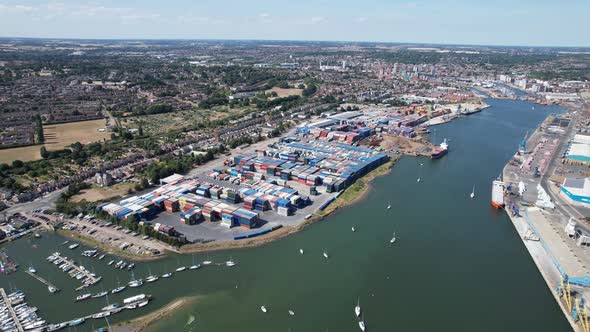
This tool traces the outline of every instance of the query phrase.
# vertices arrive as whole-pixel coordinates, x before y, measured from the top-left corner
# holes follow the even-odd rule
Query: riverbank
[[[139,332],[143,331],[158,320],[166,318],[172,315],[177,310],[185,306],[194,304],[198,299],[197,295],[192,297],[185,297],[174,300],[165,306],[144,316],[136,318],[130,321],[119,323],[113,326],[113,331],[120,332]]]
[[[89,247],[97,248],[104,252],[124,259],[133,261],[138,262],[143,262],[154,261],[166,257],[166,254],[154,255],[139,255],[131,253],[103,243],[94,239],[89,236],[85,236],[73,231],[69,230],[60,229],[55,232],[69,239],[70,241],[73,240],[80,242]]]
[[[319,221],[328,216],[337,210],[360,201],[368,194],[370,187],[370,182],[377,177],[388,174],[398,158],[395,158],[368,173],[346,189],[323,211],[316,211],[310,218],[295,226],[285,226],[267,234],[250,239],[225,241],[186,245],[181,247],[180,253],[187,254],[226,250],[258,247],[272,242],[298,232],[315,222]]]

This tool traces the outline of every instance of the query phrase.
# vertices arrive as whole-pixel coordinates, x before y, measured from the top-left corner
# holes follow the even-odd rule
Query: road
[[[24,213],[39,209],[45,209],[53,207],[55,203],[63,191],[65,191],[67,187],[65,187],[58,190],[51,192],[32,201],[18,204],[12,206],[2,212],[3,215],[8,216],[18,213],[24,214]]]

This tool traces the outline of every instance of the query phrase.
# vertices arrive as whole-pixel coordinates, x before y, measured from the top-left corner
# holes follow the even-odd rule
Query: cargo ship
[[[431,159],[438,159],[442,157],[448,153],[448,146],[446,138],[440,145],[441,146],[437,147],[431,155]]]
[[[503,207],[505,206],[504,199],[504,184],[499,177],[498,179],[497,179],[493,181],[492,190],[492,194],[491,205],[497,209],[505,208]]]

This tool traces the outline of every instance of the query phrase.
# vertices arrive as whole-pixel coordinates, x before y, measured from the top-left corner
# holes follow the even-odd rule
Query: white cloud
[[[34,21],[47,20],[51,20],[57,18],[86,18],[109,19],[117,19],[126,24],[138,22],[144,20],[155,20],[161,16],[157,13],[152,13],[147,11],[126,7],[111,7],[95,4],[67,4],[59,2],[47,2],[49,3],[31,6],[17,5],[8,5],[0,4],[0,15],[6,14],[19,15],[25,16],[25,19],[30,19]]]
[[[367,17],[358,17],[353,20],[358,23],[363,23],[369,20],[368,19]]]
[[[311,23],[315,24],[318,23],[319,23],[325,20],[325,18],[320,16],[316,16],[311,18]]]
[[[263,13],[259,14],[259,17],[263,18],[267,18],[271,16],[270,15],[269,13]]]

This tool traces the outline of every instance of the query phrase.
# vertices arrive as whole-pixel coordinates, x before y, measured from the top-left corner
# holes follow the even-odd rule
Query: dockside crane
[[[575,308],[575,315],[572,315],[575,320],[580,322],[581,327],[582,325],[582,329],[584,332],[588,332],[590,331],[590,327],[588,319],[588,314],[586,309],[585,304],[583,299],[581,300],[576,299],[575,302],[576,307]]]
[[[522,155],[526,154],[526,141],[528,137],[529,132],[528,130],[523,138],[523,139],[520,144],[519,148],[518,153]]]

